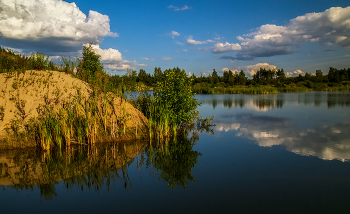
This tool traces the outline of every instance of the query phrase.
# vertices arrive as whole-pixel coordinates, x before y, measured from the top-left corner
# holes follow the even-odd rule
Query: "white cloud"
[[[216,42],[214,41],[209,39],[204,41],[199,41],[193,40],[193,36],[190,35],[187,39],[187,43],[190,44],[195,45],[202,44],[206,44],[210,42]]]
[[[141,58],[141,59],[149,61],[154,61],[156,59],[152,58],[145,57]]]
[[[246,73],[247,73],[252,77],[255,73],[256,75],[256,72],[262,68],[267,70],[271,69],[269,70],[276,70],[276,66],[275,65],[271,65],[267,63],[256,63],[258,64],[246,66]]]
[[[176,44],[182,45],[184,44],[180,42],[176,42]]]
[[[162,60],[165,61],[169,61],[173,59],[170,57],[163,57]]]
[[[172,31],[171,34],[170,34],[173,39],[176,37],[174,36],[179,36],[181,35],[177,32],[176,31]]]
[[[236,55],[240,56],[263,57],[278,55],[290,54],[294,52],[292,48],[295,47],[304,42],[316,42],[327,45],[335,45],[347,48],[350,48],[350,7],[343,8],[339,7],[333,7],[323,12],[317,13],[309,13],[293,19],[285,26],[270,25],[270,24],[260,26],[256,31],[242,36],[237,37],[241,42],[241,46],[242,50]]]
[[[225,38],[217,34],[215,34],[215,38],[213,39],[218,40],[224,39]]]
[[[188,50],[186,49],[184,49],[183,52],[188,52]]]
[[[221,43],[216,43],[212,49],[212,52],[215,53],[231,52],[232,51],[241,50],[241,46],[237,43],[235,44],[231,44],[227,42],[225,44]]]
[[[306,74],[304,72],[300,70],[295,70],[297,71],[290,72],[286,72],[286,77],[290,77],[297,76],[300,74],[303,76]]]
[[[133,70],[135,67],[144,66],[148,66],[145,64],[139,64],[135,61],[131,61],[123,60],[122,55],[118,50],[110,48],[108,49],[102,49],[97,45],[91,45],[95,53],[101,56],[100,60],[103,64],[105,68],[112,70],[124,70],[128,68],[132,68]],[[84,46],[88,46],[90,44],[84,44]]]
[[[222,68],[221,70],[222,72],[231,70],[227,68]]]
[[[232,130],[238,130],[240,128],[240,124],[238,123],[226,123],[219,122],[215,123],[216,127],[215,125],[215,130],[218,131],[224,131],[226,132]]]
[[[219,71],[223,73],[223,72],[227,72],[231,70],[233,74],[238,73],[240,72],[236,69],[231,69],[224,67],[226,68],[223,68]]]
[[[175,10],[173,11],[181,11],[191,9],[191,7],[189,7],[186,5],[185,5],[181,8],[171,5],[167,7]]]
[[[62,52],[77,51],[83,43],[93,42],[98,43],[106,36],[118,37],[118,34],[110,31],[109,16],[101,14],[95,11],[89,11],[88,17],[77,7],[75,3],[70,3],[59,0],[23,1],[7,0],[5,1],[0,1],[0,34],[3,42],[12,47],[34,47],[37,51],[41,47],[47,51],[58,52]],[[67,49],[68,46],[72,49]]]
[[[285,75],[287,77],[293,77],[293,72],[286,72]]]

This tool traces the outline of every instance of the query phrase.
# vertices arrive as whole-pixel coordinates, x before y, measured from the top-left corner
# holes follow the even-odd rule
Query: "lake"
[[[46,153],[33,149],[0,152],[0,213],[171,213],[350,213],[350,92],[307,92],[305,93],[286,93],[267,95],[195,95],[202,104],[198,109],[201,116],[215,115],[211,129],[194,131],[186,136],[170,139],[164,143],[137,141],[124,144],[108,144],[96,148],[74,147],[69,150],[57,151]]]

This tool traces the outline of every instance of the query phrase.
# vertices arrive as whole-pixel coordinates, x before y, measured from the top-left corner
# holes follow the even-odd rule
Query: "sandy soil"
[[[0,74],[0,112],[2,107],[5,107],[3,121],[0,114],[0,137],[4,137],[6,133],[4,129],[9,122],[16,117],[20,117],[20,112],[16,106],[16,102],[21,101],[25,102],[24,111],[29,116],[25,118],[24,123],[31,117],[35,117],[38,115],[37,110],[39,106],[49,102],[54,105],[56,109],[60,108],[62,101],[66,101],[73,98],[72,97],[76,94],[78,89],[79,89],[84,97],[88,97],[90,92],[92,91],[87,83],[68,74],[56,71],[30,71],[30,70],[18,75],[9,76],[6,74]],[[148,123],[147,119],[143,115],[143,114],[133,107],[130,103],[126,103],[126,113],[131,115],[130,116],[127,121],[127,127],[133,127]],[[122,106],[121,99],[110,93],[108,96],[113,99],[115,112],[117,116],[122,115]]]

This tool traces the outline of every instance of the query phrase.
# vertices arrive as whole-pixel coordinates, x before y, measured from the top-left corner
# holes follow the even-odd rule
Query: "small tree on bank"
[[[80,73],[82,79],[89,83],[93,83],[96,81],[97,77],[97,73],[103,71],[103,67],[100,61],[100,56],[94,52],[91,42],[88,46],[84,46],[82,53],[83,57],[81,65],[81,70],[82,68],[81,75]]]
[[[178,125],[185,122],[189,122],[193,119],[194,115],[194,111],[199,104],[197,100],[193,97],[195,93],[191,91],[189,87],[191,84],[192,79],[188,78],[184,70],[180,70],[177,66],[177,68],[171,69],[165,71],[165,77],[163,81],[157,83],[158,86],[155,92],[155,100],[157,108],[162,109],[163,111],[168,113],[172,122],[178,124]]]

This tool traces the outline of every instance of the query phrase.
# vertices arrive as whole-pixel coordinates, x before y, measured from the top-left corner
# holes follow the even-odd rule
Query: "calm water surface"
[[[97,148],[73,148],[68,151],[45,154],[38,151],[15,151],[8,153],[0,153],[0,213],[101,213],[105,212],[124,213],[350,213],[350,92],[308,92],[271,95],[196,95],[197,99],[203,104],[198,108],[202,116],[215,115],[214,121],[215,125],[211,130],[190,134],[185,138],[180,138],[161,144],[137,141],[123,145],[107,145]]]

